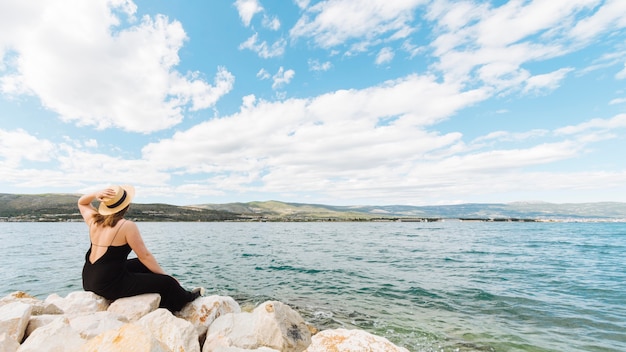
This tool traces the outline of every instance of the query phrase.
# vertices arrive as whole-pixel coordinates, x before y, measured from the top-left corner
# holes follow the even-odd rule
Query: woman
[[[176,279],[166,274],[154,257],[146,247],[135,223],[124,218],[135,193],[134,187],[129,185],[115,186],[90,194],[83,195],[78,201],[78,207],[82,216],[89,227],[89,233],[91,245],[85,256],[85,262],[82,273],[83,287],[86,291],[91,291],[107,299],[112,300],[147,293],[158,293],[161,297],[160,307],[175,312],[179,311],[187,304],[203,294],[203,288],[197,288],[190,292],[181,287]],[[131,250],[135,252],[138,258],[128,260],[127,257]],[[90,204],[96,199],[101,202],[97,210]]]

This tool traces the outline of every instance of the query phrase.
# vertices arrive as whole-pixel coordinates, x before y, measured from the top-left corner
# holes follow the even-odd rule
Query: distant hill
[[[335,206],[315,204],[287,203],[275,201],[261,202],[193,205],[197,207],[207,209],[228,211],[240,214],[246,214],[252,217],[265,217],[269,219],[307,219],[364,220],[387,219],[524,219],[547,220],[581,220],[586,219],[609,220],[626,220],[626,203],[612,202],[568,204],[557,204],[541,202],[521,202],[505,204],[469,204],[426,206],[389,205],[385,206]]]
[[[385,220],[418,221],[448,219],[462,219],[504,221],[509,220],[577,220],[626,221],[626,203],[612,202],[559,204],[539,202],[522,202],[503,204],[468,204],[429,206],[388,205],[384,206],[335,206],[318,204],[288,203],[276,201],[217,204],[205,204],[185,206],[179,206],[164,204],[132,204],[128,214],[129,218],[139,221],[368,221]],[[76,204],[79,196],[72,194],[52,194],[30,195],[0,194],[0,221],[77,221],[81,220]]]
[[[78,195],[61,194],[24,195],[0,194],[0,221],[78,221],[83,220],[77,208]],[[238,216],[233,213],[219,210],[201,209],[194,207],[184,207],[165,204],[145,204],[133,203],[130,208],[127,217],[138,221],[216,221],[237,220]]]
[[[277,220],[292,221],[311,221],[320,220],[353,221],[363,221],[381,217],[377,214],[371,214],[358,210],[353,210],[346,207],[336,207],[323,205],[309,204],[287,203],[276,201],[270,201],[260,202],[256,201],[245,203],[211,204],[193,205],[192,207],[206,209],[227,211],[239,214],[243,217],[250,219],[267,220],[273,221]]]

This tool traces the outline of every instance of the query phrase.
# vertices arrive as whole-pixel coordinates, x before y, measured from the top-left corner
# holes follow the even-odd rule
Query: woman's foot
[[[194,300],[202,296],[204,296],[205,292],[205,288],[203,287],[196,287],[191,291],[193,295],[193,300]]]

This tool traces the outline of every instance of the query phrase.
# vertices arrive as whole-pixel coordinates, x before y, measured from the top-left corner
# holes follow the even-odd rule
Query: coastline
[[[539,202],[489,203],[479,204],[467,203],[447,205],[373,205],[345,206],[283,202],[279,201],[254,201],[245,203],[183,205],[134,203],[127,215],[137,221],[150,222],[321,222],[434,222],[449,221],[524,222],[626,222],[626,203],[610,202],[558,204]],[[79,195],[57,194],[24,195],[0,193],[0,222],[61,222],[83,220],[75,207]]]

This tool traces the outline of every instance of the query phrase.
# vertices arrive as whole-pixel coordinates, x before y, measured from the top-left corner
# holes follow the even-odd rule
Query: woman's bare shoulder
[[[120,225],[123,226],[124,230],[127,231],[139,232],[136,224],[134,221],[125,219],[123,224]]]

